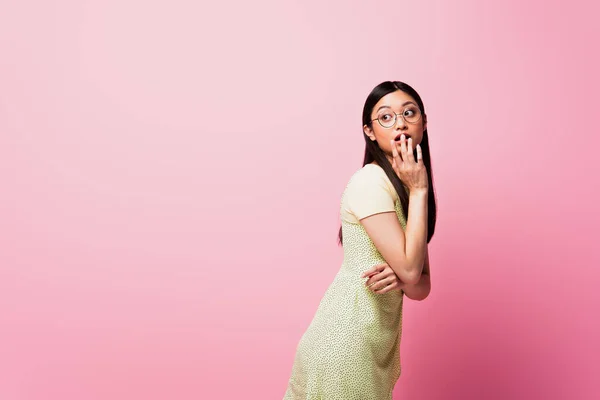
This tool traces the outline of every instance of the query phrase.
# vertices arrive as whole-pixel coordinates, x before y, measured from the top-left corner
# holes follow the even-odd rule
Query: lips
[[[400,134],[396,136],[394,140],[396,141],[400,141],[401,139],[401,135],[403,134]],[[410,135],[404,134],[407,141],[410,137]]]

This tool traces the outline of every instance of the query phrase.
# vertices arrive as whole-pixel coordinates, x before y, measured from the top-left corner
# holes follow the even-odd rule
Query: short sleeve
[[[395,211],[395,202],[396,198],[394,189],[382,168],[375,165],[367,165],[353,176],[346,189],[345,198],[343,204],[343,216],[350,222],[357,222],[366,217],[379,213]]]

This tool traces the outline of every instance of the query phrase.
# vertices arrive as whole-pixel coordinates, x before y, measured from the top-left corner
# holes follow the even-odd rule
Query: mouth
[[[400,141],[401,139],[401,135],[403,134],[398,134],[395,138],[394,140],[396,141]],[[404,134],[407,141],[411,136],[407,134]]]

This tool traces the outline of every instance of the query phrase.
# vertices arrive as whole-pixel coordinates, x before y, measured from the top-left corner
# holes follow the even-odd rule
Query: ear
[[[424,132],[427,128],[427,116],[425,113],[423,116],[423,130]]]
[[[364,125],[363,128],[363,132],[373,141],[377,140],[376,139],[372,129],[370,128],[366,125]]]

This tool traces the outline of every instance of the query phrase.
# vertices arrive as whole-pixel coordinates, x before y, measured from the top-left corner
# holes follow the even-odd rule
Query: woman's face
[[[372,120],[371,127],[365,125],[363,129],[365,133],[371,140],[376,141],[381,149],[390,157],[392,156],[391,140],[400,140],[400,135],[403,134],[408,138],[412,138],[413,149],[422,142],[423,137],[423,133],[426,128],[426,116],[422,115],[416,102],[411,96],[401,90],[397,90],[382,97],[372,110],[370,118]]]

